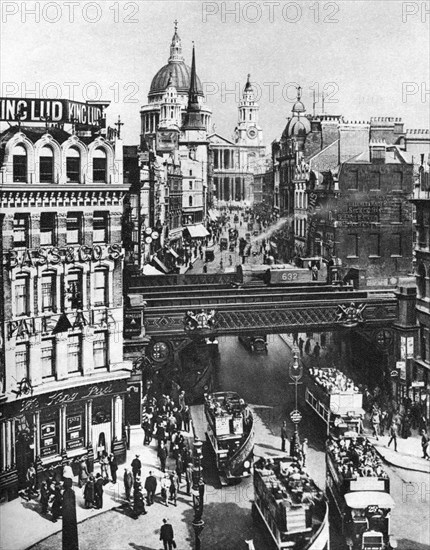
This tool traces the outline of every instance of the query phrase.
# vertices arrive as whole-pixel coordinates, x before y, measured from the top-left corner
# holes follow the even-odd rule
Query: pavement
[[[52,522],[49,515],[44,517],[41,513],[41,508],[38,497],[28,501],[21,496],[11,501],[0,505],[0,550],[23,550],[31,547],[40,541],[60,532],[60,549],[61,540],[62,521]],[[131,431],[131,444],[126,456],[126,462],[119,466],[117,484],[110,483],[104,487],[103,508],[100,510],[84,508],[83,490],[78,487],[76,475],[73,487],[76,498],[77,520],[79,524],[113,509],[121,509],[127,512],[129,505],[125,498],[123,482],[124,467],[129,466],[135,455],[139,453],[142,464],[142,476],[143,484],[149,470],[153,470],[155,476],[160,479],[162,474],[159,468],[156,443],[154,439],[150,446],[143,446],[143,430],[139,427],[133,427]],[[144,518],[150,518],[155,507],[163,512],[158,514],[156,528],[160,526],[166,510],[162,504],[147,508],[149,514]],[[181,491],[178,501],[178,507],[192,507],[191,497],[185,496]],[[174,469],[175,461],[169,457],[166,466],[167,470]],[[94,464],[94,474],[100,472],[99,464]],[[192,432],[182,432],[190,440],[193,436]],[[173,519],[170,510],[175,508],[169,506],[169,518]],[[160,490],[160,483],[158,483],[157,495]],[[181,483],[185,485],[184,478]]]
[[[422,458],[421,437],[416,430],[412,430],[413,435],[406,439],[399,437],[397,439],[397,450],[395,452],[393,442],[389,448],[388,443],[390,438],[388,435],[380,436],[378,440],[372,436],[372,431],[370,427],[370,414],[367,412],[364,421],[364,432],[375,448],[378,453],[387,463],[398,468],[426,473],[430,474],[430,461],[426,459]],[[329,349],[321,349],[320,357],[317,364],[317,360],[313,355],[302,354],[301,359],[302,363],[307,367],[327,367],[337,363],[335,358]],[[293,336],[282,334],[281,337],[288,346],[293,350]],[[311,340],[311,351],[316,342]],[[299,334],[304,340],[306,340],[306,334]]]

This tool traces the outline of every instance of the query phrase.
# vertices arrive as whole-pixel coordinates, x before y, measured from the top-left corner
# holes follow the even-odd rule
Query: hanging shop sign
[[[20,250],[12,249],[8,251],[8,262],[9,268],[22,267],[34,267],[46,265],[56,265],[61,263],[70,264],[70,263],[99,261],[107,259],[116,260],[123,257],[124,252],[120,244],[116,244],[87,246],[85,245],[75,247],[71,246],[61,248],[57,247],[31,249],[25,248]]]
[[[43,422],[41,423],[40,432],[40,454],[42,458],[49,456],[58,454],[59,447],[58,442],[58,433],[57,426],[58,420],[52,420],[54,421]]]
[[[70,450],[82,447],[84,446],[84,423],[83,419],[84,417],[83,406],[81,411],[73,409],[71,414],[66,414],[66,450]]]
[[[91,104],[61,99],[19,98],[0,98],[0,121],[17,122],[15,121],[38,123],[52,122],[53,123],[65,123],[87,125],[98,127],[104,127],[105,121],[103,117],[104,104]]]
[[[119,332],[119,326],[110,309],[98,310],[75,311],[68,313],[55,314],[48,317],[36,317],[11,321],[7,325],[7,337],[9,340],[13,338],[26,338],[37,335],[44,336],[54,335],[62,332],[66,332],[70,329],[83,331],[86,338],[89,339],[94,338],[91,329],[108,329],[112,332]]]

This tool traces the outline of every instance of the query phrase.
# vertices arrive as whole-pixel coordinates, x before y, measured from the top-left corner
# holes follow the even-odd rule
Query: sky
[[[248,72],[259,96],[260,122],[266,144],[280,137],[295,99],[295,87],[300,83],[307,112],[312,113],[314,90],[316,97],[316,113],[322,112],[321,93],[325,95],[325,114],[343,114],[346,120],[368,120],[372,116],[394,116],[403,118],[406,128],[428,128],[430,99],[429,52],[430,3],[423,1],[381,0],[291,1],[165,1],[129,0],[69,1],[1,1],[1,16],[0,40],[1,96],[65,98],[79,100],[103,98],[112,102],[107,112],[108,124],[113,125],[119,114],[124,124],[122,134],[125,144],[138,144],[140,131],[140,107],[146,103],[152,77],[167,62],[174,23],[176,18],[186,64],[191,64],[192,41],[195,43],[197,71],[206,93],[206,103],[212,110],[216,132],[231,139],[237,120],[237,106]]]

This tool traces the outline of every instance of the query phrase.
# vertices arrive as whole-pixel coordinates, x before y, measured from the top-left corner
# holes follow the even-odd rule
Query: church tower
[[[160,106],[160,116],[159,129],[173,129],[179,131],[181,124],[181,104],[178,99],[178,96],[172,73],[170,73],[170,77]]]
[[[195,51],[194,44],[193,46],[191,71],[190,86],[188,99],[188,103],[183,126],[183,130],[186,134],[188,139],[192,141],[192,137],[197,137],[197,140],[205,139],[206,135],[206,127],[203,121],[201,109],[198,98],[197,78],[196,74]]]
[[[235,141],[238,145],[259,146],[263,144],[263,137],[262,130],[258,123],[259,106],[255,98],[254,90],[250,81],[250,74],[248,74],[247,80],[239,106],[238,113],[238,122],[235,131]]]

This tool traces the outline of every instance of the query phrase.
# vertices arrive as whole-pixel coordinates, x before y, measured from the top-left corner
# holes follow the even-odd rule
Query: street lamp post
[[[299,364],[297,352],[294,350],[293,359],[293,363],[289,367],[289,376],[293,381],[295,388],[295,409],[291,412],[290,417],[294,425],[294,432],[290,444],[290,455],[294,457],[298,457],[300,453],[300,441],[298,429],[298,425],[301,420],[301,415],[298,409],[298,387],[299,381],[302,377],[303,371],[301,364]]]
[[[205,487],[202,475],[201,463],[202,455],[202,449],[203,443],[196,436],[195,438],[193,452],[193,471],[192,476],[193,484],[192,489],[193,501],[194,517],[192,523],[195,535],[195,550],[201,550],[201,543],[200,536],[204,527],[204,522],[202,519]]]

